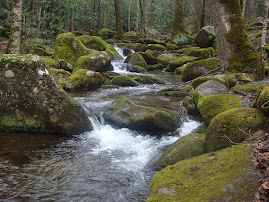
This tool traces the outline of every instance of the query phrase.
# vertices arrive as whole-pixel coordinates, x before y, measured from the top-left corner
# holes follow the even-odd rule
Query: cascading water
[[[116,45],[112,46],[115,48],[122,58],[122,59],[117,60],[113,60],[111,63],[113,67],[113,72],[121,74],[127,74],[131,72],[127,71],[127,64],[125,63],[124,62],[127,57],[127,56],[124,55],[123,51],[124,50]]]
[[[181,136],[187,135],[194,129],[198,127],[200,123],[190,120],[186,120],[178,131],[178,136],[171,136],[165,135],[159,138],[155,137],[125,128],[116,128],[105,122],[102,116],[102,112],[106,109],[105,106],[120,97],[126,97],[134,101],[139,104],[149,105],[152,107],[160,107],[169,110],[178,110],[180,100],[177,98],[169,98],[163,97],[157,94],[160,88],[156,85],[148,85],[134,88],[130,87],[110,89],[90,93],[81,98],[75,99],[82,104],[86,110],[94,130],[68,139],[62,139],[55,136],[51,137],[47,135],[28,134],[23,138],[26,143],[24,148],[21,139],[22,135],[16,135],[11,139],[10,134],[1,136],[0,148],[14,147],[31,156],[31,162],[23,165],[13,165],[6,161],[1,161],[1,157],[2,153],[0,153],[0,200],[11,201],[89,201],[93,202],[106,201],[146,201],[149,193],[149,186],[150,180],[155,172],[152,162],[156,155],[161,153],[165,146],[173,143]],[[15,142],[22,148],[17,148]],[[47,140],[47,146],[43,145]],[[5,152],[4,148],[0,152]],[[25,149],[28,145],[29,150]]]

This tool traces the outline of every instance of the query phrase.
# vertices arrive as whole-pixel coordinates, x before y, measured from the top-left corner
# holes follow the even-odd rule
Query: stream
[[[158,85],[154,84],[135,87],[124,87],[109,89],[101,89],[95,92],[77,93],[71,95],[85,108],[93,127],[93,131],[67,138],[43,134],[14,134],[0,133],[1,138],[0,145],[0,201],[99,201],[146,201],[149,194],[149,186],[151,178],[158,171],[154,168],[154,163],[166,146],[175,142],[178,138],[188,134],[200,125],[200,123],[185,117],[183,125],[177,130],[177,134],[173,136],[166,134],[161,137],[157,137],[125,128],[121,128],[108,124],[104,119],[102,115],[107,106],[114,100],[121,97],[127,97],[137,104],[170,110],[178,111],[182,98],[161,96],[157,92],[161,89],[171,86],[181,81],[177,77],[171,74],[159,73],[147,74],[163,79],[166,84]],[[122,74],[131,74],[127,70],[123,60],[113,61],[114,72]],[[122,49],[115,47],[121,54]],[[22,158],[27,162],[19,162]]]

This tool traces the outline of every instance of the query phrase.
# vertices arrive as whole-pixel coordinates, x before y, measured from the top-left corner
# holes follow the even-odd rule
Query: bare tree
[[[264,51],[266,40],[267,22],[268,24],[268,14],[269,0],[265,0],[264,5],[264,12],[263,23],[263,27],[261,41],[261,56],[263,63],[264,61]]]
[[[22,18],[22,0],[13,0],[12,3],[12,19],[10,33],[9,43],[7,53],[12,54],[20,54],[21,50],[21,36]]]

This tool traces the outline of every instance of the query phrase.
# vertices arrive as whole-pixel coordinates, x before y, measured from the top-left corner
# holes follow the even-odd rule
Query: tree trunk
[[[248,0],[243,0],[242,7],[242,17],[245,18],[246,2]]]
[[[147,16],[148,12],[147,14],[148,4],[148,0],[144,0],[143,5],[143,12],[144,22],[144,26],[147,26],[147,22],[148,22],[147,18],[148,14]]]
[[[108,20],[107,16],[109,15],[107,15],[108,9],[106,8],[104,8],[104,18],[103,16],[104,24],[104,28],[108,28]]]
[[[184,4],[183,0],[176,0],[175,5],[175,11],[173,23],[171,33],[172,37],[176,36],[177,35],[183,33],[185,33],[184,16]]]
[[[123,35],[123,31],[121,19],[120,10],[120,0],[114,0],[115,9],[116,21],[116,36],[114,36],[118,39],[122,39],[124,37]]]
[[[144,38],[145,32],[145,22],[144,11],[142,3],[142,0],[139,0],[139,4],[141,13],[141,33]]]
[[[129,4],[128,17],[128,32],[132,31],[131,30],[131,10],[132,0],[129,0]]]
[[[218,53],[220,61],[221,66],[224,66],[226,71],[233,72],[242,72],[251,74],[257,78],[262,78],[263,76],[262,72],[263,66],[258,55],[253,48],[250,40],[247,35],[242,16],[241,15],[241,11],[240,4],[238,0],[232,0],[228,1],[220,0],[211,0],[211,11],[213,11],[213,22],[215,29],[216,36],[218,49]]]
[[[7,53],[12,54],[20,54],[21,44],[21,38],[22,20],[22,0],[13,0],[12,3],[12,19],[10,33],[9,43]]]
[[[138,35],[139,31],[139,0],[137,0],[137,4],[136,13],[136,32]]]
[[[250,3],[251,12],[250,13],[250,20],[252,21],[256,19],[257,17],[257,0],[252,0]]]
[[[206,5],[205,0],[202,0],[201,4],[202,4],[201,14],[200,23],[200,29],[204,27],[205,25],[205,8],[206,10],[205,3]]]
[[[70,33],[71,31],[74,35],[74,6],[72,6],[71,11],[70,24]]]
[[[42,0],[40,0],[39,3],[38,15],[37,24],[37,36],[41,35],[40,34],[41,20],[42,5]]]
[[[267,22],[268,24],[268,14],[269,0],[265,0],[264,5],[264,12],[263,23],[263,27],[261,41],[261,55],[262,61],[264,64],[264,51],[266,40]]]
[[[155,25],[155,0],[153,0],[151,1],[150,16],[150,26],[153,28]]]

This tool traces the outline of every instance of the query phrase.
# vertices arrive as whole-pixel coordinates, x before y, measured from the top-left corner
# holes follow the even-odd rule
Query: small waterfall
[[[127,57],[123,53],[123,49],[119,47],[116,45],[113,46],[121,56],[124,59],[117,60],[113,60],[111,63],[113,67],[113,72],[121,74],[128,74],[131,72],[127,71],[127,64],[125,63],[124,62]],[[134,51],[132,50],[131,50],[132,52]]]

